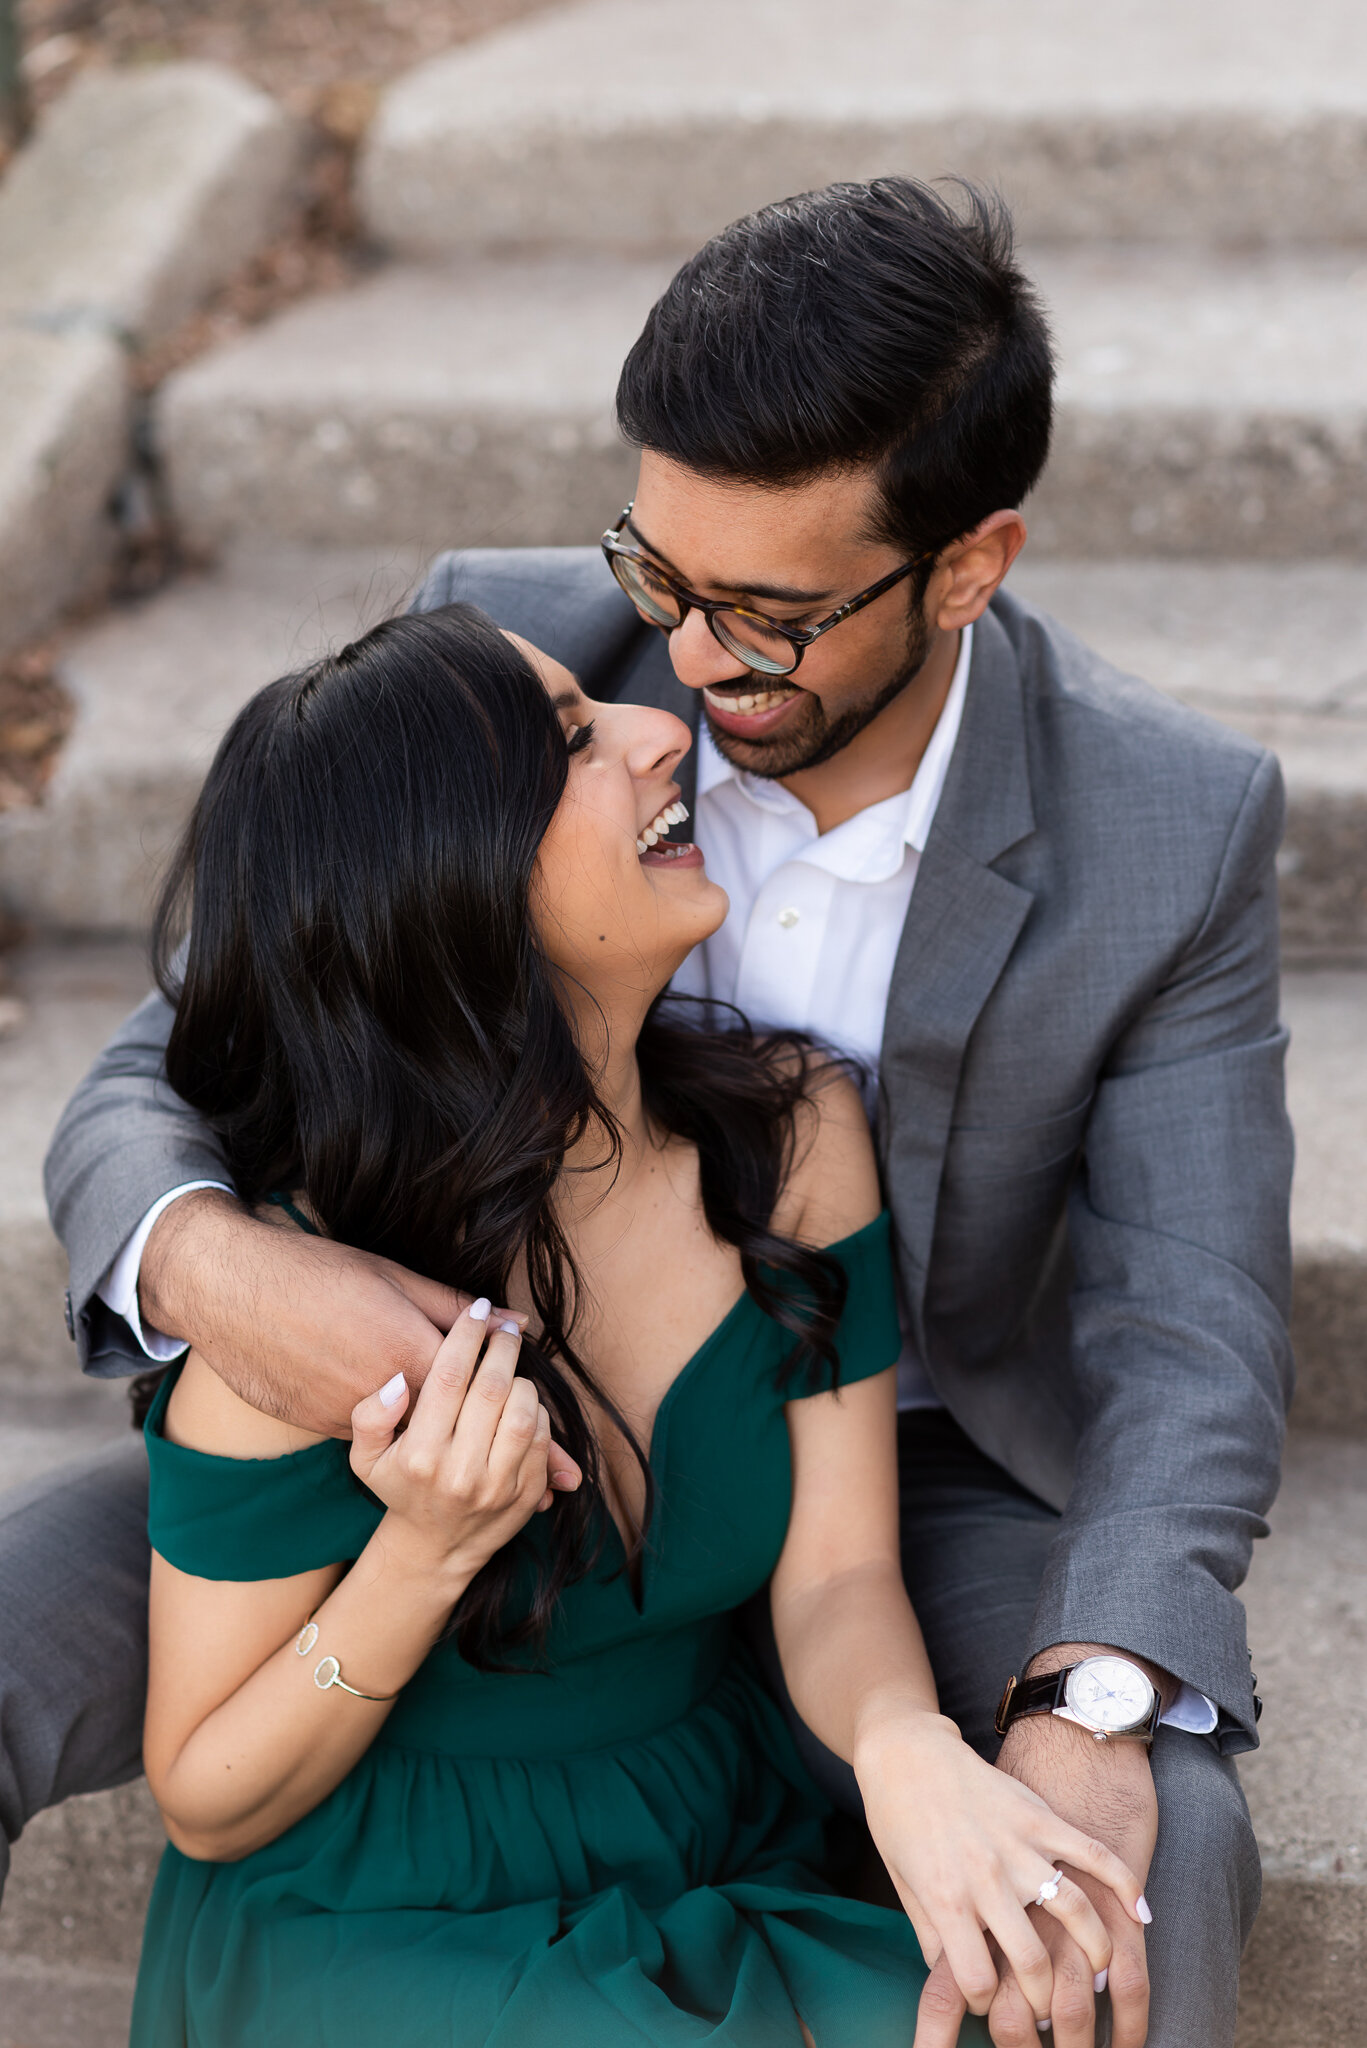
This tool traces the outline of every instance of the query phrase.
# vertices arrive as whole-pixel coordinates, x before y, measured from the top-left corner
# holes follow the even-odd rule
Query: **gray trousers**
[[[139,1774],[146,1668],[146,1471],[141,1442],[129,1442],[43,1478],[0,1499],[0,1883],[8,1866],[9,1845],[34,1813],[69,1796],[121,1783]],[[986,1755],[994,1752],[992,1714],[1006,1676],[1016,1667],[1057,1517],[978,1452],[945,1414],[904,1416],[900,1432],[904,1569],[934,1666],[944,1709]],[[1152,1755],[1161,1811],[1158,1844],[1146,1889],[1155,1917],[1147,1938],[1153,1994],[1150,2048],[1230,2048],[1234,2037],[1239,1957],[1257,1911],[1260,1875],[1256,1845],[1234,1765],[1204,1739],[1162,1729]],[[840,1804],[859,1810],[853,1777],[792,1717],[810,1767]]]

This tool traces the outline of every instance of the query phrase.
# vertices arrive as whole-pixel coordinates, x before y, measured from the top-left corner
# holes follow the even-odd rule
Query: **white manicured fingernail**
[[[1144,1896],[1142,1895],[1137,1899],[1136,1911],[1139,1921],[1146,1926],[1152,1924],[1153,1915]]]
[[[1108,1981],[1108,1969],[1103,1969],[1094,1975],[1094,1993],[1099,1995],[1106,1990]]]
[[[521,1328],[517,1322],[509,1320],[501,1323],[499,1329],[501,1333],[521,1336]]]
[[[1052,2029],[1052,2023],[1051,2019],[1045,2019],[1036,2021],[1037,2031],[1043,2034],[1049,2033]]]
[[[471,1304],[468,1312],[470,1319],[479,1322],[486,1322],[490,1316],[492,1305],[488,1298],[480,1297]]]
[[[383,1406],[391,1409],[400,1402],[406,1390],[406,1382],[404,1374],[399,1372],[379,1390],[379,1397]]]

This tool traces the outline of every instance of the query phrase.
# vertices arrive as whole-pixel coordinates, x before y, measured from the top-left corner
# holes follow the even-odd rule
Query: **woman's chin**
[[[657,907],[656,940],[670,956],[666,981],[693,949],[720,928],[729,910],[729,899],[724,889],[709,877],[699,849],[689,847],[688,852],[698,854],[696,859],[673,858],[667,861],[642,855],[639,868],[652,885]]]
[[[726,893],[707,873],[701,849],[693,843],[666,850],[663,845],[637,857],[638,865],[661,899],[688,905],[693,914],[703,914],[705,905],[716,914],[700,936],[706,937],[721,924],[730,905]]]

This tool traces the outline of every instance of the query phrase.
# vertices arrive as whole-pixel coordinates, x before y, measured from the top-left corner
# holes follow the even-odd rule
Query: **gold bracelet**
[[[334,1655],[327,1654],[319,1662],[313,1671],[313,1682],[319,1690],[340,1689],[357,1698],[383,1704],[396,1698],[398,1694],[381,1696],[367,1694],[347,1684],[341,1676],[340,1663]],[[300,1632],[295,1644],[296,1655],[307,1656],[317,1644],[319,1632],[316,1622],[310,1617]]]

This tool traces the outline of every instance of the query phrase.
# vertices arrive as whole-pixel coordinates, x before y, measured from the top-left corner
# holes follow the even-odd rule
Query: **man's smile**
[[[707,687],[702,692],[710,722],[727,735],[740,739],[763,739],[787,720],[795,704],[810,693],[794,685],[761,686],[748,680],[734,685]]]

